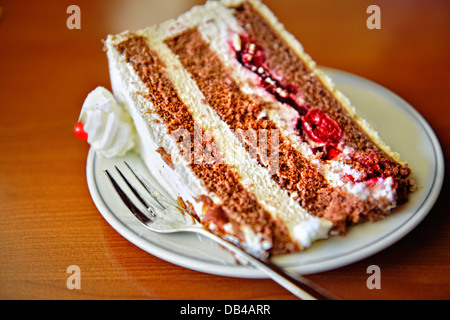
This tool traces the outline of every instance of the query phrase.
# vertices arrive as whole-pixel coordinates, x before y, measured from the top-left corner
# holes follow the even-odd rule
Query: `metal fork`
[[[298,297],[304,300],[336,300],[337,298],[312,282],[296,273],[291,272],[276,265],[268,259],[262,258],[245,251],[237,244],[229,242],[209,231],[204,227],[198,219],[187,214],[183,214],[183,210],[161,194],[157,193],[155,189],[146,181],[144,181],[125,161],[125,164],[134,177],[141,185],[143,190],[150,195],[154,202],[150,203],[138,190],[125,176],[119,168],[115,166],[116,170],[133,194],[146,209],[145,212],[138,208],[113,177],[111,173],[107,170],[104,171],[112,185],[117,192],[124,203],[142,225],[153,232],[164,233],[194,232],[214,241],[223,247],[248,261],[250,264],[266,273],[270,278]]]

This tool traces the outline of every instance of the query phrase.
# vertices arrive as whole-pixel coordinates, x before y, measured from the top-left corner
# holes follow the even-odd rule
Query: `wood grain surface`
[[[86,160],[89,146],[74,137],[73,128],[86,95],[98,85],[110,88],[107,60],[101,40],[108,34],[142,27],[174,17],[200,1],[161,0],[137,1],[100,0],[96,1],[0,1],[0,299],[296,299],[291,294],[270,280],[241,279],[204,274],[174,265],[146,253],[123,238],[104,220],[91,199],[86,182]],[[351,72],[377,82],[403,97],[427,120],[440,140],[446,159],[450,156],[450,2],[443,0],[340,1],[328,0],[305,1],[267,0],[267,4],[291,32],[300,39],[306,50],[319,64]],[[417,228],[391,247],[369,258],[342,268],[308,276],[313,281],[344,299],[450,299],[450,217],[449,185],[447,176],[440,197],[431,212]],[[381,29],[368,29],[366,8],[375,3],[381,8]],[[381,289],[367,289],[367,267],[375,264],[381,269]],[[81,8],[81,29],[68,29],[66,23],[69,16],[66,9],[74,3]],[[67,289],[67,268],[71,265],[79,266],[81,273],[81,289]]]

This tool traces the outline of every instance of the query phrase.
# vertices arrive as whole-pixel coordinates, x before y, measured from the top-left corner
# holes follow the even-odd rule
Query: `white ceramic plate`
[[[419,186],[418,190],[412,194],[409,202],[395,209],[394,214],[383,220],[375,223],[365,223],[351,228],[347,235],[343,237],[339,236],[317,242],[304,252],[298,254],[282,256],[275,259],[276,263],[304,274],[318,273],[347,265],[368,257],[393,244],[415,228],[429,212],[437,199],[443,182],[444,170],[443,154],[438,140],[430,127],[417,111],[405,101],[390,91],[366,79],[334,69],[322,68],[334,80],[336,87],[346,95],[357,108],[358,114],[370,122],[386,142],[408,162],[414,173],[414,178]],[[136,154],[132,153],[120,158],[107,159],[90,150],[87,161],[87,177],[90,193],[99,211],[111,226],[124,237],[137,246],[153,255],[177,265],[202,272],[233,277],[256,278],[266,278],[265,274],[251,267],[236,264],[234,258],[228,253],[210,241],[191,234],[161,235],[153,233],[143,228],[128,211],[110,185],[103,172],[106,169],[112,169],[114,165],[122,166],[125,159],[150,181],[157,184]]]

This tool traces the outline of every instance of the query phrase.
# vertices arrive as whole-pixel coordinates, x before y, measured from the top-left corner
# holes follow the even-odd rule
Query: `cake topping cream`
[[[112,93],[102,87],[98,87],[90,93],[89,93],[84,103],[79,117],[79,121],[75,127],[75,132],[76,136],[82,139],[87,137],[88,143],[99,153],[106,157],[122,156],[135,146],[135,131],[133,123],[127,111],[117,102]]]

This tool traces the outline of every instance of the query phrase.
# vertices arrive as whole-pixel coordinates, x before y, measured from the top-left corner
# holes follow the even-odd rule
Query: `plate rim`
[[[371,243],[354,251],[328,258],[324,261],[309,262],[305,265],[289,266],[291,270],[307,274],[319,273],[336,269],[360,261],[377,253],[393,245],[413,230],[429,213],[438,199],[444,180],[445,162],[440,142],[431,127],[418,111],[405,100],[390,90],[373,81],[349,72],[327,67],[320,67],[327,75],[332,73],[349,78],[371,88],[371,90],[381,92],[383,97],[388,96],[398,101],[421,125],[428,138],[432,143],[435,161],[435,166],[433,182],[422,202],[417,207],[412,215],[396,229],[391,231],[378,241]],[[117,217],[102,196],[98,188],[95,176],[97,159],[97,153],[90,147],[86,164],[86,173],[89,191],[97,208],[105,220],[120,234],[126,239],[141,249],[161,259],[182,267],[205,273],[238,278],[268,278],[262,271],[246,266],[225,264],[221,265],[195,259],[188,256],[181,255],[173,251],[171,252],[149,241],[138,234]]]

